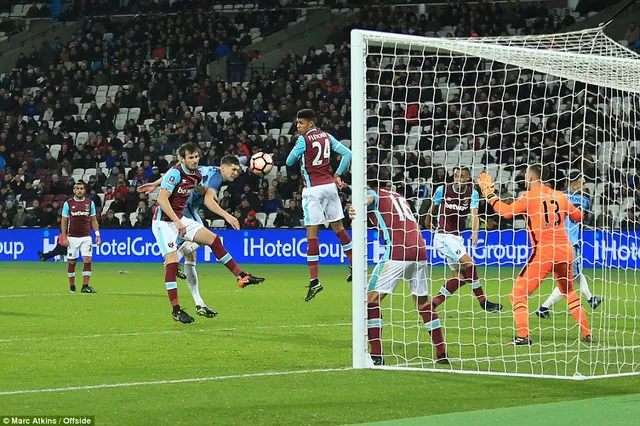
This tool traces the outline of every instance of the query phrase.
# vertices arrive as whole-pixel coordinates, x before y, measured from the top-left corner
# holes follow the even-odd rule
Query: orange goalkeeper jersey
[[[495,197],[488,201],[497,213],[507,219],[519,214],[526,214],[527,227],[533,248],[540,249],[533,252],[546,259],[553,260],[573,260],[573,252],[565,228],[564,221],[567,216],[573,221],[578,222],[582,220],[582,212],[571,204],[565,194],[545,186],[541,186],[524,193],[522,197],[510,204],[505,203]]]

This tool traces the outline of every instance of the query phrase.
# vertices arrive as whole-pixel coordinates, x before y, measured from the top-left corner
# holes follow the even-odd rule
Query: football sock
[[[368,303],[367,308],[367,325],[368,339],[371,349],[370,354],[379,356],[382,355],[382,349],[380,337],[381,335],[382,319],[381,310],[379,304],[373,303]]]
[[[68,263],[68,276],[70,288],[71,287],[75,289],[75,264]]]
[[[342,248],[347,258],[350,265],[352,265],[352,245],[351,238],[346,230],[342,229],[337,235],[342,246]]]
[[[433,300],[431,304],[434,309],[445,301],[447,297],[451,296],[454,292],[458,290],[465,282],[457,278],[450,278],[440,290],[437,296]]]
[[[237,278],[242,273],[242,269],[238,265],[222,244],[221,240],[217,235],[210,247],[213,253],[217,260],[225,265],[229,271],[231,271]]]
[[[463,271],[463,275],[468,283],[469,282],[473,292],[477,299],[480,304],[484,306],[486,299],[485,295],[478,277],[477,270],[475,265],[471,265]]]
[[[319,259],[319,243],[317,238],[308,239],[307,257],[307,261],[310,274],[310,280],[312,281],[318,279]]]
[[[520,337],[525,338],[529,336],[529,324],[528,297],[525,283],[521,283],[517,280],[511,296],[511,301],[513,305],[514,319],[517,331],[517,336]]]
[[[579,325],[584,338],[592,334],[589,326],[586,313],[580,302],[580,300],[578,296],[572,288],[567,295],[567,303],[569,310],[571,314]]]
[[[178,263],[167,263],[165,270],[165,284],[170,301],[174,312],[178,312],[180,309],[178,298],[177,277]]]
[[[206,304],[200,295],[199,290],[198,275],[196,269],[196,262],[192,261],[185,261],[184,271],[186,276],[186,281],[196,306],[205,306]]]
[[[92,273],[92,263],[90,262],[87,262],[83,263],[83,273],[82,271],[83,279],[83,287],[88,286]]]
[[[432,304],[427,304],[420,312],[424,322],[425,329],[430,333],[433,344],[436,350],[436,355],[440,357],[446,354],[446,346],[444,342],[439,316],[433,309]]]
[[[577,277],[581,294],[588,300],[590,300],[593,296],[589,288],[586,277],[581,273]]]
[[[559,288],[556,286],[553,290],[551,294],[542,305],[542,307],[549,309],[552,307],[564,297],[561,292]]]

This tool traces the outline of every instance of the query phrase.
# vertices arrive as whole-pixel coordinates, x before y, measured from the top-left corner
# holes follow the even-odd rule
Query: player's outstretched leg
[[[196,265],[195,253],[191,253],[185,259],[185,267],[186,281],[196,306],[196,311],[197,315],[209,318],[214,318],[218,316],[217,312],[209,308],[201,296],[199,290],[199,283]]]
[[[265,278],[257,277],[243,271],[238,265],[223,245],[221,240],[216,234],[205,228],[201,228],[196,234],[194,239],[196,243],[204,244],[210,247],[214,255],[218,261],[224,264],[227,269],[233,273],[237,280],[238,285],[240,288],[244,288],[250,285],[256,285],[265,281]]]
[[[520,272],[514,286],[510,297],[513,307],[513,312],[516,329],[516,337],[507,345],[518,346],[528,346],[532,344],[529,334],[529,322],[528,297],[535,291],[550,272],[553,266],[553,262],[549,261],[542,262],[535,258],[531,258]]]
[[[436,351],[436,363],[448,365],[450,364],[447,354],[439,317],[437,313],[429,301],[428,297],[417,297],[417,304],[418,310],[423,319],[425,328],[429,333]]]
[[[498,312],[503,309],[503,305],[498,303],[494,303],[488,300],[485,295],[479,279],[476,266],[472,259],[468,256],[464,257],[469,257],[468,261],[461,265],[464,268],[462,272],[466,282],[470,283],[473,292],[482,308],[488,312]]]
[[[68,276],[70,292],[75,294],[76,290],[75,281],[75,277],[76,259],[69,259],[68,262]]]

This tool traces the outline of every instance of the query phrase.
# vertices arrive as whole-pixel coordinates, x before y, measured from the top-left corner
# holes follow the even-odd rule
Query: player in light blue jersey
[[[212,190],[213,198],[213,204],[216,208],[212,212],[220,216],[236,230],[240,229],[240,224],[236,218],[221,208],[215,200],[224,182],[234,181],[238,176],[241,168],[238,160],[235,156],[229,155],[222,158],[220,167],[210,166],[198,166],[198,171],[203,175],[202,185]],[[196,263],[196,256],[195,251],[203,246],[195,242],[177,239],[178,252],[178,263],[183,257],[185,260],[184,275],[179,277],[186,280],[195,303],[197,315],[212,318],[217,316],[217,312],[208,307],[200,295]],[[198,213],[203,208],[205,196],[194,190],[185,206],[184,216],[202,224],[202,220]],[[160,183],[162,179],[138,187],[138,192],[149,192],[154,190]],[[257,284],[265,279],[248,275],[250,282],[244,284]]]
[[[581,294],[586,297],[590,306],[595,310],[602,302],[602,298],[598,296],[594,296],[591,292],[585,276],[582,272],[581,223],[572,221],[568,217],[565,221],[565,228],[574,252],[574,268],[573,266],[574,280],[578,281]],[[570,175],[570,185],[569,190],[565,192],[571,203],[583,212],[589,211],[591,205],[590,199],[585,194],[583,179],[579,173],[575,172]],[[550,318],[550,308],[564,298],[557,286],[552,292],[548,299],[537,309],[536,315],[542,318]]]

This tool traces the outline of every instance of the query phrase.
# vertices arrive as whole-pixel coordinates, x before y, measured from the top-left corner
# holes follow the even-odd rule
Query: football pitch
[[[199,264],[202,297],[220,314],[215,320],[199,317],[189,326],[172,321],[169,302],[164,288],[161,264],[122,264],[94,263],[92,283],[99,295],[69,294],[65,263],[14,263],[0,263],[0,416],[73,415],[94,416],[96,425],[191,425],[195,424],[336,425],[383,422],[387,425],[509,424],[633,425],[640,419],[640,375],[592,381],[574,381],[408,371],[351,370],[351,286],[345,282],[346,268],[321,266],[320,273],[325,290],[309,303],[303,302],[309,275],[306,266],[245,265],[245,270],[268,279],[264,284],[240,290],[226,269],[216,264]],[[484,284],[493,301],[503,302],[506,311],[493,317],[482,312],[466,287],[446,303],[441,315],[454,368],[491,369],[537,373],[564,374],[573,370],[598,372],[608,363],[628,364],[622,372],[632,372],[631,356],[638,364],[634,320],[639,308],[633,281],[618,282],[607,292],[609,298],[627,298],[591,320],[602,351],[588,352],[586,362],[577,340],[577,330],[566,314],[566,304],[561,301],[552,319],[545,323],[531,316],[532,333],[542,342],[511,356],[497,343],[513,335],[508,280],[490,279]],[[427,333],[421,334],[417,315],[407,307],[405,296],[393,298],[394,312],[386,310],[383,338],[395,341],[384,345],[391,364],[430,366],[430,345]],[[179,281],[181,304],[195,317],[192,300],[185,282]],[[445,270],[434,267],[432,289],[440,287]],[[601,281],[594,280],[594,294],[605,290]],[[540,289],[544,298],[552,289],[548,281]],[[414,340],[415,346],[399,347],[397,342]],[[529,305],[532,311],[541,299],[536,295]],[[497,277],[496,271],[488,270],[487,277]],[[490,364],[499,358],[498,368]],[[603,331],[612,330],[610,339]]]

